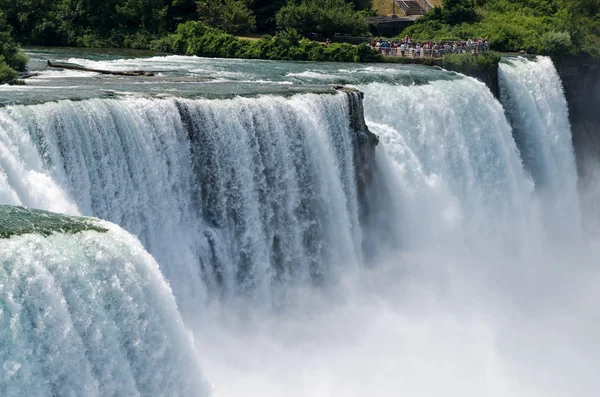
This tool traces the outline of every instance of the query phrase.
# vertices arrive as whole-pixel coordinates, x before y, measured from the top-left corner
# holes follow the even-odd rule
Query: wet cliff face
[[[368,129],[364,115],[364,108],[363,104],[364,94],[359,91],[353,91],[347,90],[351,120],[351,132],[353,132],[354,148],[354,159],[357,187],[359,198],[362,200],[367,188],[371,184],[373,168],[375,147],[379,144],[379,138]]]
[[[586,184],[586,180],[590,175],[591,169],[600,166],[600,61],[580,56],[565,58],[558,64],[557,68],[563,83],[565,94],[568,104],[573,135],[573,142],[577,158],[577,163],[582,182]]]

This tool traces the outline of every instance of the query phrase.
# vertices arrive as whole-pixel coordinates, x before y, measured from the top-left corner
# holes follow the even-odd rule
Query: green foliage
[[[188,55],[234,58],[280,60],[297,61],[364,62],[375,62],[381,60],[381,56],[374,50],[366,45],[358,46],[335,43],[327,45],[306,39],[293,29],[284,30],[274,35],[265,35],[259,40],[251,41],[238,39],[234,36],[213,28],[208,27],[200,22],[192,21],[179,25],[175,34],[169,40],[163,40],[159,43],[166,46],[172,52]]]
[[[552,31],[547,33],[543,36],[542,43],[542,50],[544,53],[551,54],[557,56],[564,54],[569,54],[573,49],[573,45],[570,34],[567,32],[556,32]]]
[[[0,9],[4,12],[16,38],[23,44],[72,46],[150,48],[157,46],[164,48],[164,42],[157,41],[175,31],[179,24],[199,19],[208,26],[233,34],[245,33],[256,30],[276,32],[276,15],[286,4],[286,0],[0,0]],[[338,32],[345,34],[365,33],[364,16],[370,13],[370,0],[356,0],[356,6],[361,12],[354,11],[354,2],[350,0],[301,0],[311,4],[310,12],[314,14],[318,28],[311,27],[310,31],[323,32],[329,35]],[[281,29],[297,27],[298,19],[291,21],[289,17],[290,25],[282,25]],[[304,29],[296,29],[304,34]]]
[[[447,55],[442,58],[442,67],[448,70],[464,74],[475,78],[485,83],[496,97],[499,97],[498,72],[498,65],[501,59],[500,54],[493,52],[488,52],[480,55],[468,54],[455,54]]]
[[[257,19],[257,26],[258,30],[267,31],[274,31],[276,27],[276,13],[286,4],[287,0],[254,0],[252,9]]]
[[[368,32],[363,18],[373,13],[370,0],[0,0],[0,9],[5,16],[0,18],[0,53],[11,68],[24,69],[26,61],[14,40],[10,39],[11,32],[18,43],[42,45],[68,45],[92,47],[118,47],[166,49],[173,48],[176,37],[170,36],[180,24],[198,20],[219,31],[211,32],[202,46],[211,50],[206,53],[246,54],[250,57],[279,57],[287,59],[348,59],[353,51],[355,59],[373,59],[371,52],[361,48],[351,50],[347,47],[335,45],[324,49],[315,44],[302,44],[302,38],[290,50],[282,47],[288,40],[282,32],[293,29],[301,34],[316,33],[332,38],[334,34],[359,36]],[[480,37],[488,39],[492,48],[498,51],[524,51],[554,56],[583,53],[600,58],[600,0],[443,0],[442,6],[428,13],[405,31],[414,41],[437,40],[463,40]],[[223,31],[236,34],[256,29],[273,33],[278,29],[280,33],[258,43],[236,42],[230,38],[221,37]],[[217,42],[225,46],[225,51],[215,48]],[[213,45],[207,40],[216,40]]]
[[[596,0],[478,0],[474,2],[463,0],[445,0],[442,8],[437,8],[419,20],[404,32],[417,41],[452,39],[466,40],[479,37],[488,38],[491,47],[498,51],[509,52],[522,50],[532,53],[546,54],[553,56],[584,53],[600,58],[600,1]]]
[[[488,52],[480,55],[466,54],[450,54],[443,57],[442,65],[445,69],[471,75],[482,72],[493,71],[497,70],[501,57],[497,52]]]
[[[0,56],[0,84],[10,83],[11,82],[15,80],[17,76],[17,72],[12,68],[4,61],[3,57]]]
[[[256,24],[256,19],[252,12],[249,8],[246,0],[198,0],[198,10],[199,20],[209,26],[217,28],[229,33],[245,33],[255,30]]]
[[[289,0],[288,4],[279,10],[276,16],[277,26],[281,29],[294,29],[304,34],[313,33],[318,33],[330,37],[337,33],[343,35],[360,35],[366,33],[367,27],[361,14],[355,11],[353,3],[349,3],[344,0],[303,0],[299,3],[295,0]]]
[[[433,21],[452,26],[464,23],[471,23],[476,22],[479,18],[475,6],[475,2],[472,0],[443,0],[442,7],[436,7],[420,19],[421,23]]]
[[[445,23],[451,25],[458,25],[464,23],[472,23],[478,20],[478,16],[475,7],[474,0],[444,0],[442,8],[442,18]]]
[[[11,34],[11,27],[7,25],[4,15],[0,10],[0,84],[11,83],[15,80],[17,74],[16,70],[21,71],[25,71],[28,60],[27,56],[22,52],[20,48],[15,42]]]

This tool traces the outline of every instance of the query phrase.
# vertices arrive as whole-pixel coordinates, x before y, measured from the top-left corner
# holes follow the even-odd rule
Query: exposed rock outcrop
[[[600,164],[600,61],[584,56],[568,57],[561,60],[556,66],[563,83],[566,98],[568,103],[569,113],[573,136],[573,142],[576,154],[579,173],[585,184],[585,179],[589,172],[589,167]]]
[[[359,201],[363,202],[364,195],[372,180],[373,169],[375,149],[379,142],[379,138],[368,129],[365,119],[363,102],[364,94],[356,89],[340,87],[335,88],[346,93],[348,97],[351,126],[351,131],[353,132],[354,146],[354,160]]]

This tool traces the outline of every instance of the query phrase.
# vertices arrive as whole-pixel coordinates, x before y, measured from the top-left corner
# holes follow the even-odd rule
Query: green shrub
[[[458,25],[464,23],[471,23],[476,22],[479,18],[476,11],[474,1],[472,0],[443,0],[442,11],[442,17],[445,23],[451,25]]]
[[[175,34],[168,38],[155,43],[165,50],[181,54],[214,57],[277,60],[298,61],[364,62],[379,62],[381,58],[377,51],[365,45],[355,46],[348,44],[334,43],[327,45],[303,38],[295,29],[288,29],[280,32],[273,36],[267,35],[256,41],[241,40],[219,30],[207,27],[200,22],[192,21],[179,25]]]
[[[14,81],[17,75],[16,70],[21,71],[25,71],[28,60],[28,57],[22,52],[20,48],[15,42],[12,37],[11,32],[12,29],[7,24],[3,14],[0,10],[0,83],[6,83]]]
[[[299,3],[294,0],[290,0],[287,5],[280,9],[276,16],[277,25],[279,29],[294,29],[304,34],[313,33],[318,33],[332,38],[336,33],[343,35],[361,35],[367,33],[367,27],[365,23],[363,14],[355,11],[353,3],[346,2],[345,0],[303,0]]]
[[[567,32],[549,32],[543,37],[542,52],[553,55],[566,54],[571,53],[573,49],[573,45],[570,34]]]
[[[17,76],[17,72],[13,69],[6,63],[2,57],[0,57],[0,84],[10,83],[11,82],[15,80]]]
[[[475,8],[471,7],[469,0],[445,0],[442,7],[427,14],[403,32],[415,41],[436,40],[452,37],[462,40],[479,37],[488,38],[491,48],[497,51],[508,52],[524,51],[549,55],[585,53],[600,58],[600,3],[596,0],[477,0]],[[453,12],[467,7],[468,12]]]
[[[369,63],[374,62],[381,62],[383,58],[381,54],[377,50],[373,49],[369,44],[365,44],[363,45],[359,45],[356,49],[356,53],[355,62]]]
[[[444,56],[442,60],[442,67],[448,70],[470,75],[485,72],[497,70],[501,57],[498,53],[490,51],[490,52],[477,55],[471,54],[449,54]]]
[[[245,0],[200,0],[197,2],[198,10],[199,20],[209,26],[220,29],[228,33],[244,33],[254,31],[256,26],[256,19]]]

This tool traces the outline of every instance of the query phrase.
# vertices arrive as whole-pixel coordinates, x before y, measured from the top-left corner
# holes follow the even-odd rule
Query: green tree
[[[6,22],[5,16],[1,10],[0,12],[0,83],[5,83],[13,81],[17,75],[15,69],[21,71],[25,70],[28,59],[25,54],[21,51],[19,46],[15,42],[11,34],[11,27]]]
[[[313,33],[319,33],[331,38],[336,33],[344,35],[359,35],[363,34],[367,31],[367,27],[362,16],[354,9],[354,5],[343,0],[303,0],[299,3],[295,0],[289,0],[288,4],[279,10],[276,16],[278,29],[294,29],[304,34]]]
[[[475,8],[475,4],[473,0],[443,0],[442,15],[444,22],[450,25],[456,25],[464,23],[472,23],[478,21],[478,16]]]
[[[252,8],[257,19],[257,29],[264,31],[275,31],[276,27],[276,13],[286,4],[286,0],[255,0],[253,4]]]
[[[256,19],[245,0],[200,0],[197,2],[198,10],[199,20],[209,26],[217,28],[229,33],[245,33],[255,30],[256,24]]]

